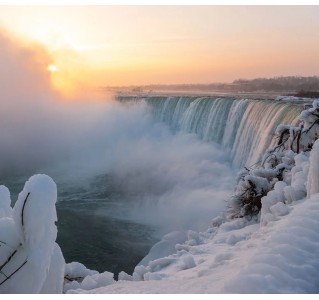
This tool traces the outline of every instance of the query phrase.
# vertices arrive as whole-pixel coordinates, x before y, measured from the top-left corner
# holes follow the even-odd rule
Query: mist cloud
[[[50,79],[45,67],[50,64],[50,56],[40,47],[26,48],[8,38],[4,33],[0,33],[0,59],[2,68],[0,80],[0,134],[1,138],[0,159],[0,180],[17,173],[29,176],[41,172],[50,175],[58,184],[68,182],[72,185],[81,185],[94,181],[97,175],[108,175],[108,181],[105,185],[112,183],[112,188],[119,192],[120,211],[107,209],[98,213],[132,219],[138,222],[155,225],[165,231],[191,228],[195,229],[204,228],[209,220],[225,209],[225,200],[231,191],[233,182],[233,173],[228,164],[228,157],[217,145],[204,143],[191,134],[172,134],[166,125],[154,121],[149,107],[142,101],[138,103],[119,103],[105,96],[105,101],[83,101],[63,102],[58,93],[51,88]]]
[[[71,155],[72,150],[75,146],[75,140],[79,141],[80,131],[85,131],[94,117],[91,109],[100,110],[92,104],[90,108],[83,106],[83,101],[76,104],[65,103],[59,93],[52,88],[47,66],[53,61],[45,49],[39,45],[34,44],[26,46],[11,38],[3,29],[0,33],[0,59],[1,63],[0,84],[0,135],[1,139],[0,156],[0,174],[25,173],[35,172],[46,164],[55,162],[59,159]]]

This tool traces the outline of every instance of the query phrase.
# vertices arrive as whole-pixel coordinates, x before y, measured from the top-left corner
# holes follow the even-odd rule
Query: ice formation
[[[0,203],[4,203],[7,213],[5,217],[0,218],[0,237],[1,243],[0,254],[0,293],[62,293],[63,279],[65,263],[62,253],[59,247],[55,242],[57,235],[57,229],[55,223],[57,219],[55,204],[57,197],[57,189],[53,180],[49,177],[45,175],[33,175],[26,183],[13,209],[12,217],[8,205],[8,191],[2,188]]]

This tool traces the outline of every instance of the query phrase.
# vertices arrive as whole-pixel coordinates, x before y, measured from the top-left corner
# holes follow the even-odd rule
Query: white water
[[[218,97],[164,97],[151,96],[141,98],[151,106],[156,119],[169,125],[173,131],[178,131],[194,133],[201,139],[206,142],[216,142],[222,146],[224,150],[228,151],[230,155],[232,163],[236,167],[250,166],[259,162],[263,153],[270,145],[277,125],[282,124],[295,124],[297,121],[297,117],[303,108],[299,105],[288,103],[281,103],[271,100],[262,100],[236,99],[232,97],[216,98]],[[138,98],[121,96],[118,100],[131,100],[138,101]]]

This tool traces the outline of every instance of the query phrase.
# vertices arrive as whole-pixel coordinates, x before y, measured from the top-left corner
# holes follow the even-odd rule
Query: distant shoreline
[[[279,77],[248,79],[241,79],[235,80],[231,83],[187,84],[156,84],[140,85],[118,86],[108,86],[100,87],[101,90],[116,93],[125,93],[141,95],[176,95],[181,96],[185,95],[190,96],[227,96],[231,95],[236,97],[255,96],[260,97],[263,99],[274,99],[278,96],[290,96],[306,98],[319,98],[319,76],[310,76],[306,77],[298,76],[283,76]]]
[[[205,97],[214,96],[221,97],[225,97],[229,96],[241,98],[247,98],[251,97],[263,99],[275,100],[275,98],[281,94],[274,92],[238,92],[204,91],[194,91],[172,90],[161,90],[143,91],[137,92],[126,90],[119,90],[115,92],[117,96],[134,96],[138,97],[157,96],[184,96]]]
[[[319,98],[319,92],[313,91],[303,91],[303,90],[291,96],[297,97],[308,98],[312,99],[313,98]]]

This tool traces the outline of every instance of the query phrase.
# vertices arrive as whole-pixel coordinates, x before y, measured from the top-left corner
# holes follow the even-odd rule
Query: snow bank
[[[98,271],[88,269],[82,264],[78,262],[72,262],[65,265],[65,274],[64,276],[65,282],[63,290],[64,293],[75,293],[79,290],[89,290],[94,289],[111,284],[115,282],[114,278],[114,274],[106,271],[100,274]]]
[[[319,193],[319,143],[318,139],[315,143],[311,152],[310,159],[310,164],[308,181],[307,188],[307,196],[309,197],[314,194]]]
[[[274,99],[277,101],[294,102],[299,102],[301,101],[306,102],[310,102],[315,99],[312,99],[304,97],[287,96],[278,96]]]
[[[80,279],[81,280],[88,275],[91,275],[98,274],[98,271],[88,269],[82,264],[78,262],[72,262],[65,265],[65,278],[68,280]]]
[[[318,218],[319,212],[319,194],[314,194],[310,199],[295,207],[289,216],[276,224],[270,233],[266,236],[266,240],[258,249],[258,253],[251,257],[247,263],[247,266],[228,282],[225,283],[225,292],[230,293],[319,293],[319,222]]]
[[[266,196],[261,199],[262,204],[261,211],[261,225],[266,225],[270,219],[270,221],[272,221],[276,219],[276,215],[284,215],[286,210],[289,211],[282,206],[286,205],[284,203],[285,200],[284,189],[287,186],[285,182],[277,182],[274,187],[274,190],[270,191]]]
[[[11,217],[12,213],[11,203],[10,192],[8,188],[2,185],[0,187],[0,218],[7,217]]]
[[[301,153],[297,155],[296,155],[294,159],[295,161],[295,166],[292,168],[291,173],[291,182],[290,186],[285,187],[284,190],[286,201],[286,203],[291,203],[295,201],[299,200],[305,197],[307,193],[307,191],[306,187],[309,167],[309,153],[305,154],[306,153]]]
[[[12,217],[5,217],[0,219],[0,233],[1,247],[0,264],[1,268],[0,279],[0,293],[62,293],[64,269],[65,263],[61,250],[55,242],[57,235],[57,229],[55,223],[57,220],[55,205],[57,197],[57,191],[55,183],[49,176],[43,175],[33,175],[26,183],[13,209]],[[2,188],[2,199],[1,203],[4,203],[3,198],[5,198],[7,208],[8,200],[8,191]]]
[[[113,277],[113,273],[111,273],[106,271],[104,272],[85,276],[83,280],[81,282],[75,281],[70,282],[65,285],[64,290],[65,293],[77,293],[77,290],[81,291],[86,290],[90,290],[109,285],[115,282]]]
[[[169,255],[175,253],[176,250],[175,247],[176,244],[184,243],[186,241],[187,237],[185,232],[181,231],[175,231],[170,233],[163,236],[161,240],[152,247],[147,255],[142,259],[138,265],[148,265],[149,262],[158,258],[164,257]]]

